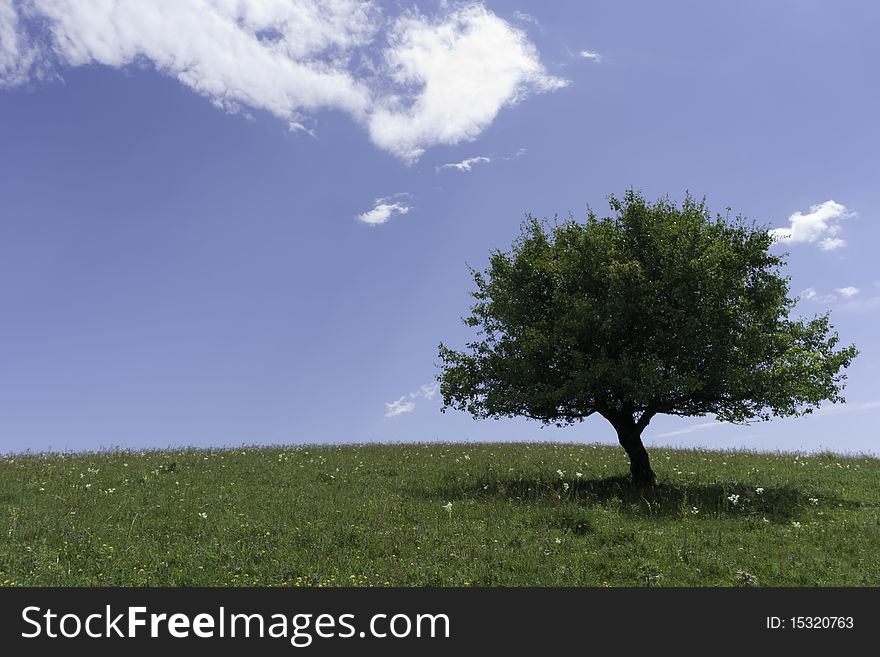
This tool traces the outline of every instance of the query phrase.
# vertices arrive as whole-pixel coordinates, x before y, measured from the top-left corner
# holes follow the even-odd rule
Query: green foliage
[[[580,444],[437,444],[316,446],[9,456],[0,457],[0,586],[117,586],[424,586],[739,586],[879,586],[880,516],[877,495],[880,460],[870,457],[666,450],[653,451],[664,472],[653,489],[635,489],[624,483],[626,460],[619,447]]]
[[[846,368],[858,353],[854,346],[840,348],[827,314],[806,320],[789,318],[796,300],[788,297],[788,279],[780,273],[785,259],[770,252],[772,238],[767,231],[740,217],[711,216],[705,204],[688,195],[680,208],[666,198],[650,203],[632,189],[621,199],[610,197],[612,216],[599,218],[591,210],[585,222],[568,221],[551,225],[529,217],[510,252],[493,251],[485,272],[472,270],[476,301],[465,324],[479,329],[479,338],[459,352],[440,344],[442,371],[439,380],[445,406],[467,411],[477,417],[524,416],[547,423],[570,424],[598,412],[617,425],[626,422],[639,433],[655,413],[696,416],[712,413],[721,421],[738,422],[807,413],[825,400],[840,402]]]

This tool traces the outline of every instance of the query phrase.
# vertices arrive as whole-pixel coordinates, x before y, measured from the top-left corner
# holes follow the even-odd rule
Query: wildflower
[[[106,492],[109,494],[111,494],[115,492],[116,490],[116,488],[108,488]]]
[[[562,539],[558,537],[555,539],[555,543],[557,544],[561,544],[562,543]]]
[[[770,521],[765,517],[762,517],[762,521],[767,524],[769,524]]]
[[[799,528],[802,526],[800,522],[796,521],[794,521],[793,520],[792,525],[795,528]]]
[[[468,461],[472,459],[471,458],[468,454],[466,454],[463,456],[464,460]]]
[[[582,478],[583,474],[580,472],[576,472],[575,475],[578,479]]]
[[[199,514],[198,514],[201,519],[207,519],[207,513],[205,512],[199,512]]]
[[[694,506],[693,506],[691,510],[692,515],[696,515],[700,512],[699,511],[698,507]]]
[[[566,492],[569,490],[570,486],[567,482],[564,482],[563,485],[564,492]]]
[[[85,488],[88,489],[90,489],[92,485],[91,483],[87,483],[86,485],[85,483]]]
[[[442,506],[444,510],[451,514],[453,505],[451,501],[446,503]]]
[[[758,487],[755,489],[755,493],[758,495],[762,495],[764,491],[764,488],[762,487]]]
[[[738,505],[740,495],[736,494],[730,494],[727,499],[734,505]]]
[[[557,469],[557,473],[560,478],[563,478],[565,475],[564,471],[560,470],[562,469]]]
[[[819,502],[818,498],[809,498],[809,502],[813,505],[816,506],[820,503]]]
[[[758,584],[758,580],[756,576],[744,570],[738,570],[736,573],[739,579],[739,584],[743,586],[755,586]]]

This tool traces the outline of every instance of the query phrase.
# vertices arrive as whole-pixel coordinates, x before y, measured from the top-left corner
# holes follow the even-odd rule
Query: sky
[[[734,427],[701,418],[656,417],[644,434],[646,445],[880,453],[880,272],[877,265],[880,159],[879,4],[802,0],[715,2],[375,2],[371,0],[101,0],[0,0],[0,452],[291,443],[513,440],[615,442],[614,430],[598,416],[562,430],[519,419],[479,420],[442,408],[436,385],[439,342],[461,349],[475,335],[463,323],[473,286],[467,267],[483,268],[492,249],[509,249],[525,216],[585,218],[588,208],[607,214],[607,197],[633,187],[649,197],[703,195],[712,211],[740,213],[775,231],[801,317],[829,310],[841,339],[862,351],[848,371],[847,404],[823,408],[812,415]]]

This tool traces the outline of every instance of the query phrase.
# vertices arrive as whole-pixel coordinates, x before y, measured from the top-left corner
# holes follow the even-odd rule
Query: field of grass
[[[610,446],[563,444],[416,444],[18,455],[0,456],[0,582],[4,585],[102,585],[457,586],[534,585],[591,586],[880,585],[880,459],[860,457],[653,449],[652,456],[659,483],[655,490],[631,489],[621,476],[628,470],[623,450]]]

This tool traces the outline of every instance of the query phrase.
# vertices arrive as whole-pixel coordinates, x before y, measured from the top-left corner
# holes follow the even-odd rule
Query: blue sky
[[[597,2],[377,3],[361,0],[170,3],[0,0],[0,451],[341,441],[526,440],[614,441],[614,431],[599,418],[559,431],[520,420],[476,421],[456,412],[442,413],[433,388],[439,341],[460,348],[472,333],[462,325],[472,287],[465,263],[481,268],[491,248],[508,248],[525,214],[584,217],[588,205],[604,214],[607,196],[633,186],[651,196],[705,195],[712,210],[738,212],[776,229],[803,316],[830,309],[839,334],[862,350],[849,372],[848,404],[805,417],[732,428],[705,418],[655,418],[645,435],[646,444],[878,452],[880,274],[875,253],[880,236],[878,43],[874,33],[880,14],[876,3],[792,2]]]

